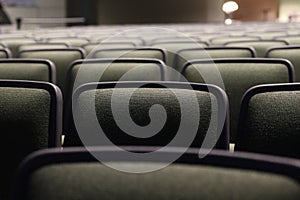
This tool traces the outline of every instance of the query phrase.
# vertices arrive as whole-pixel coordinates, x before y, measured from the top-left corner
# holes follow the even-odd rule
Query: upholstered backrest
[[[85,56],[85,54],[83,50],[79,48],[59,48],[57,49],[42,49],[28,50],[20,51],[18,56],[21,58],[35,58],[48,59],[52,61],[55,64],[56,68],[56,77],[57,85],[59,86],[65,96],[66,91],[67,81],[66,77],[68,68],[72,62],[79,59],[83,59]]]
[[[236,146],[237,150],[258,152],[300,158],[299,143],[300,139],[299,135],[300,123],[300,111],[299,107],[300,99],[300,84],[276,84],[274,85],[265,85],[252,88],[245,94],[241,107],[241,114],[239,124],[238,136]]]
[[[191,86],[185,83],[171,83],[161,82],[149,84],[142,82],[121,82],[117,83],[108,83],[88,84],[78,88],[73,97],[73,115],[76,128],[71,129],[72,133],[65,139],[66,145],[76,145],[80,144],[79,136],[84,141],[84,145],[111,145],[98,137],[104,137],[94,128],[100,125],[107,136],[113,143],[120,145],[136,145],[163,146],[170,143],[178,134],[178,139],[169,145],[176,146],[186,146],[201,147],[209,144],[211,147],[228,149],[227,99],[226,95],[222,90],[215,86],[199,85],[196,84]],[[90,119],[96,114],[92,111],[95,106],[98,121]],[[152,110],[152,105],[160,104],[163,108],[157,109]],[[148,136],[145,139],[142,135],[149,132],[155,134],[152,137]],[[130,124],[137,129],[131,130]],[[139,84],[145,85],[139,89]],[[138,134],[133,138],[132,133]],[[127,102],[128,96],[132,98]],[[165,114],[161,112],[164,107]],[[97,138],[91,140],[90,136]],[[206,143],[203,142],[207,135]],[[130,110],[126,114],[126,108]],[[189,144],[185,143],[189,140]]]
[[[55,84],[56,82],[56,69],[54,63],[48,60],[40,59],[11,59],[3,60],[4,59],[0,60],[0,79],[22,80],[43,81],[50,82]]]
[[[135,46],[135,44],[131,42],[124,42],[116,41],[114,42],[107,42],[103,43],[99,42],[89,43],[82,45],[81,47],[85,50],[87,57],[90,57],[92,52],[97,50],[98,49],[116,48],[134,48]]]
[[[0,191],[1,199],[7,197],[11,181],[16,168],[20,162],[25,156],[34,151],[37,150],[50,147],[56,147],[61,145],[62,117],[62,97],[58,87],[52,84],[44,82],[6,81],[0,81],[0,121],[1,137],[0,154],[3,159],[0,172],[1,176],[0,185]]]
[[[228,42],[223,45],[228,46],[248,46],[252,47],[256,50],[257,56],[258,57],[264,57],[268,49],[272,47],[288,45],[288,42],[284,40],[253,40],[245,41],[241,40],[241,41]]]
[[[13,55],[11,55],[11,51],[7,48],[1,48],[0,46],[0,58],[2,59],[9,58]]]
[[[70,45],[72,47],[79,47],[89,42],[90,41],[86,38],[80,37],[58,37],[56,38],[51,38],[47,39],[47,42],[52,43],[66,43]]]
[[[256,57],[256,53],[254,49],[253,48],[245,47],[205,47],[203,48],[198,48],[182,49],[178,50],[175,56],[174,61],[174,67],[177,71],[181,72],[185,62],[196,59],[225,58],[247,58]]]
[[[178,160],[164,168],[156,171],[145,173],[127,173],[113,169],[96,160],[84,149],[67,148],[62,151],[54,150],[39,152],[27,159],[20,169],[14,193],[16,197],[12,200],[65,199],[76,199],[80,200],[87,199],[93,200],[100,199],[196,199],[214,199],[223,200],[242,199],[253,200],[260,199],[271,200],[284,199],[295,200],[300,198],[299,171],[299,161],[253,154],[232,153],[221,151],[213,151],[203,159],[199,159],[197,150],[189,151],[182,155]],[[110,162],[116,167],[123,167],[133,172],[137,169],[155,169],[166,164],[164,159],[179,153],[178,149],[157,153],[160,159],[147,160],[147,158],[131,162],[124,152],[110,150],[106,148],[94,148],[90,152],[108,158],[100,161]],[[142,155],[150,150],[144,152],[139,148],[134,150]]]
[[[289,60],[293,64],[295,71],[295,81],[299,82],[300,80],[300,61],[299,56],[300,50],[300,46],[285,46],[281,47],[277,47],[271,48],[267,51],[266,56],[266,57],[273,58],[281,58]]]
[[[218,46],[222,45],[222,47],[225,43],[230,42],[238,41],[243,40],[251,40],[258,39],[259,41],[260,37],[254,36],[233,36],[231,35],[227,36],[219,35],[221,36],[216,36],[212,38],[210,38],[210,41],[211,45]]]
[[[23,38],[19,37],[17,38],[1,38],[0,41],[1,43],[5,44],[7,48],[9,48],[12,54],[12,57],[16,57],[17,56],[18,48],[20,45],[25,44],[37,42],[32,38]]]
[[[59,43],[32,43],[20,45],[18,48],[18,51],[28,50],[35,49],[43,49],[60,48],[64,48],[69,47],[67,43],[63,42]]]
[[[154,59],[158,59],[164,62],[166,62],[166,53],[163,49],[157,48],[116,48],[112,49],[99,49],[92,52],[91,58],[143,58]]]
[[[187,48],[200,48],[207,47],[208,45],[206,42],[193,40],[194,39],[191,39],[187,41],[179,41],[175,40],[166,42],[156,42],[150,45],[153,47],[162,48],[166,50],[167,52],[167,65],[172,67],[174,65],[173,61],[177,51],[180,49]]]
[[[220,86],[224,86],[229,99],[231,116],[230,117],[231,126],[230,137],[231,142],[235,141],[238,118],[240,107],[240,103],[243,95],[247,90],[253,86],[266,83],[285,83],[294,81],[294,76],[293,67],[289,61],[277,59],[215,59],[211,60],[195,60],[186,64],[182,72],[186,79],[191,82],[204,83],[216,84]],[[216,77],[219,77],[220,81],[216,81]]]
[[[65,124],[64,132],[66,133],[69,132],[69,124],[70,118],[72,114],[71,109],[71,102],[73,91],[82,84],[94,82],[125,81],[165,81],[165,65],[162,61],[155,59],[128,59],[124,58],[122,59],[93,59],[79,60],[74,62],[70,67],[67,74],[67,78],[68,86],[67,93],[65,101],[65,114],[64,118]]]

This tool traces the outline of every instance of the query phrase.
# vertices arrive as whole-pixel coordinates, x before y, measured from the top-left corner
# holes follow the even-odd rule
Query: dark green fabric
[[[89,42],[88,39],[82,38],[69,38],[65,37],[67,38],[54,38],[48,39],[48,42],[57,43],[66,43],[70,45],[72,47],[81,47],[83,45],[88,43]]]
[[[9,48],[11,52],[13,57],[16,57],[17,55],[18,50],[18,46],[22,45],[23,44],[34,43],[35,41],[34,39],[24,38],[7,38],[5,39],[0,39],[0,42],[4,44]]]
[[[132,62],[130,63],[84,63],[76,65],[73,69],[70,75],[71,75],[68,87],[67,95],[65,101],[65,117],[64,115],[65,128],[64,132],[67,134],[69,131],[69,126],[71,114],[71,100],[74,89],[83,84],[92,82],[96,82],[119,81],[120,79],[123,81],[161,81],[161,72],[159,64],[150,63],[146,63]],[[80,77],[77,77],[77,73],[80,68]],[[131,74],[125,75],[128,77],[121,77],[128,72]],[[76,86],[74,84],[76,78]]]
[[[91,58],[92,52],[96,50],[97,49],[115,48],[133,48],[134,46],[134,44],[130,43],[108,43],[104,44],[106,43],[100,43],[99,41],[99,44],[88,44],[83,46],[83,48],[86,52],[88,58]]]
[[[167,120],[157,134],[148,138],[136,138],[122,131],[116,123],[111,110],[112,106],[111,96],[113,92],[117,95],[118,99],[124,99],[130,90],[123,88],[119,89],[100,89],[96,91],[96,112],[98,121],[89,121],[93,116],[92,111],[94,108],[92,101],[94,97],[92,89],[81,94],[76,105],[78,106],[77,112],[74,113],[79,116],[76,121],[80,130],[85,130],[86,137],[93,136],[93,134],[101,134],[94,130],[90,130],[93,124],[99,124],[106,135],[113,143],[120,145],[140,145],[165,146],[175,137],[182,122],[186,127],[182,136],[189,139],[188,134],[197,134],[197,136],[191,138],[192,146],[197,147],[201,146],[204,138],[207,134],[209,142],[213,142],[217,140],[217,134],[216,136],[218,121],[217,123],[218,107],[217,102],[215,97],[206,92],[195,91],[183,89],[174,89],[182,99],[182,103],[187,109],[185,112],[189,113],[186,120],[182,120],[183,115],[181,115],[183,106],[180,107],[179,100],[170,89],[154,88],[143,88],[137,89],[131,97],[129,103],[130,119],[139,126],[147,126],[150,122],[149,111],[151,107],[156,104],[163,106],[167,114]],[[199,124],[196,128],[197,133],[190,131],[197,113],[195,107],[191,104],[193,91],[197,95],[198,105],[200,111],[200,115]],[[74,133],[65,139],[66,143],[77,145],[74,139],[77,133]],[[98,141],[92,140],[90,145],[107,144],[103,141]],[[118,108],[118,115],[126,113],[124,108]],[[179,140],[174,146],[184,146],[183,141]],[[210,131],[207,130],[211,122]]]
[[[163,54],[161,51],[157,50],[144,50],[140,49],[142,50],[123,50],[103,51],[99,51],[92,57],[97,58],[151,58],[158,59],[163,61]]]
[[[236,145],[236,149],[239,150],[256,152],[280,155],[295,157],[300,158],[300,152],[299,148],[300,138],[299,132],[300,132],[300,91],[284,91],[282,92],[269,92],[257,94],[250,99],[247,116],[245,121],[243,124],[243,129]]]
[[[217,46],[223,45],[228,42],[231,42],[243,40],[252,40],[256,38],[251,36],[246,37],[248,36],[219,36],[221,37],[216,37],[211,39],[211,41],[210,41],[212,45]]]
[[[0,58],[3,59],[8,58],[8,57],[7,53],[3,50],[0,49]]]
[[[47,91],[40,89],[9,88],[8,88],[0,87],[0,123],[1,137],[0,154],[2,158],[2,163],[0,169],[0,198],[7,195],[9,191],[10,182],[15,169],[21,160],[22,159],[31,152],[39,149],[48,147],[49,124],[50,102],[50,96]]]
[[[187,68],[186,72],[186,76],[187,80],[191,82],[204,83],[204,81],[200,74],[201,70],[203,72],[205,71],[213,77],[218,75],[213,73],[215,73],[217,67],[224,83],[225,89],[229,99],[230,111],[230,141],[235,142],[237,131],[237,125],[239,116],[240,106],[241,100],[244,93],[250,88],[256,85],[262,84],[273,83],[282,83],[289,82],[289,76],[288,71],[286,66],[281,64],[268,63],[230,63],[224,64],[218,63],[217,64],[209,63],[207,64],[195,64]],[[214,82],[211,78],[209,83],[214,84],[219,84],[218,82]]]
[[[54,51],[48,50],[50,51],[27,51],[23,52],[20,56],[20,58],[35,58],[48,59],[52,61],[55,64],[56,68],[56,76],[57,84],[60,88],[61,89],[63,94],[65,95],[66,93],[66,85],[67,87],[66,78],[67,70],[71,63],[76,60],[80,59],[84,59],[83,58],[80,52],[76,50],[67,50],[69,51],[63,50],[58,50]]]
[[[290,49],[286,48],[288,49],[277,49],[273,50],[269,53],[268,57],[273,58],[280,58],[287,59],[292,62],[293,66],[294,66],[295,74],[295,81],[298,82],[300,81],[300,62],[299,58],[300,52],[300,48],[296,49]]]
[[[190,60],[196,59],[225,58],[248,58],[253,57],[251,51],[250,51],[246,49],[205,49],[207,50],[201,49],[203,50],[185,50],[180,52],[176,58],[177,58],[174,62],[174,66],[177,71],[181,72],[185,63]]]
[[[190,41],[185,42],[163,43],[160,44],[160,43],[152,45],[154,47],[156,47],[166,49],[167,53],[167,65],[173,67],[174,65],[174,63],[173,63],[176,52],[181,49],[190,48],[198,48],[205,47],[207,46],[202,43],[193,42],[192,38]]]
[[[265,57],[266,52],[269,48],[277,46],[285,46],[286,44],[285,42],[277,41],[273,40],[275,41],[248,41],[250,42],[244,41],[239,41],[230,43],[227,45],[225,46],[243,46],[252,47],[256,50],[257,56],[258,57]]]
[[[275,38],[276,37],[285,36],[288,34],[284,31],[263,31],[265,32],[261,31],[256,31],[258,32],[246,33],[246,35],[260,37],[262,39],[267,40],[271,40]]]
[[[178,164],[172,164],[165,168],[158,171],[142,174],[131,174],[117,171],[107,167],[99,163],[75,163],[71,164],[64,164],[50,165],[39,169],[33,173],[28,184],[28,193],[24,199],[37,200],[68,200],[72,199],[81,200],[88,200],[108,199],[113,200],[126,199],[130,200],[141,199],[161,199],[159,200],[182,199],[225,200],[255,200],[259,199],[270,200],[280,200],[284,199],[295,200],[300,198],[300,190],[299,183],[292,179],[284,176],[254,171],[248,170],[238,170],[225,168],[206,166],[198,166]],[[133,168],[156,166],[158,164],[151,163],[122,163]]]
[[[0,63],[0,79],[24,80],[40,81],[44,81],[49,82],[50,80],[49,78],[50,70],[48,65],[40,63],[17,63],[11,62],[13,63]]]
[[[54,44],[49,43],[45,44],[47,43],[37,43],[33,44],[26,44],[22,45],[19,47],[19,51],[27,50],[38,49],[45,49],[62,48],[66,48],[67,46],[67,44],[61,43],[63,44],[58,44],[52,43]]]
[[[288,36],[283,36],[277,37],[275,38],[281,40],[285,40],[291,45],[300,45],[300,36],[298,35],[292,35]]]

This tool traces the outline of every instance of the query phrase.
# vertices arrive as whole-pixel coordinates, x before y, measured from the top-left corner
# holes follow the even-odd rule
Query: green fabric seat
[[[19,46],[25,44],[31,43],[35,43],[36,41],[32,38],[21,38],[17,37],[19,38],[4,38],[0,39],[0,43],[2,43],[6,45],[10,50],[12,54],[12,57],[17,57],[18,49]]]
[[[85,56],[84,50],[80,48],[59,48],[57,49],[42,49],[28,50],[20,51],[18,57],[21,58],[35,58],[46,59],[50,60],[55,64],[56,68],[56,82],[62,91],[62,92],[65,97],[67,85],[67,71],[69,67],[72,62],[79,59],[83,59]]]
[[[238,41],[228,42],[223,45],[228,46],[243,46],[252,47],[256,50],[257,56],[258,57],[265,57],[265,55],[268,49],[272,47],[288,45],[288,42],[284,40],[252,40],[246,41],[240,40],[242,41]]]
[[[160,42],[152,43],[151,46],[153,47],[162,48],[166,50],[167,52],[167,62],[166,64],[171,67],[175,66],[174,65],[173,61],[177,51],[181,49],[188,48],[200,48],[207,47],[208,45],[206,42],[193,40],[194,39],[188,39],[190,40],[185,40],[181,41],[176,40],[164,42]]]
[[[158,59],[164,62],[166,62],[166,53],[163,49],[157,48],[115,48],[113,49],[99,49],[92,52],[91,58],[143,58]]]
[[[80,47],[85,44],[89,42],[90,41],[86,38],[78,37],[60,37],[56,38],[50,38],[46,40],[49,43],[66,43],[72,47]]]
[[[274,37],[274,39],[279,40],[285,40],[291,45],[300,45],[300,35],[289,35],[287,36],[282,36]]]
[[[282,37],[287,36],[287,32],[285,31],[277,30],[279,31],[273,30],[275,31],[261,31],[251,32],[245,33],[245,36],[254,36],[261,37],[261,39],[266,40],[271,40],[277,37]]]
[[[16,169],[22,159],[30,153],[37,150],[52,147],[57,147],[61,146],[62,116],[62,97],[59,89],[54,85],[46,82],[20,81],[4,81],[0,80],[0,122],[1,138],[0,153],[3,160],[0,169],[0,199],[8,199],[11,183]]]
[[[67,95],[65,101],[64,114],[65,112],[64,121],[64,132],[66,135],[69,131],[69,124],[70,118],[72,114],[71,109],[71,103],[72,95],[75,89],[81,85],[87,83],[95,82],[126,81],[163,81],[166,79],[165,70],[165,65],[162,61],[155,59],[135,59],[124,58],[120,59],[94,59],[78,60],[72,63],[68,71],[67,76],[68,87],[67,91]],[[80,73],[78,76],[78,72]]]
[[[85,51],[88,58],[91,57],[91,53],[96,50],[99,49],[116,48],[134,48],[135,46],[135,44],[131,42],[124,42],[116,41],[114,42],[107,42],[103,43],[99,42],[92,43],[88,43],[81,46]]]
[[[300,51],[300,46],[296,46],[292,45],[294,46],[290,46],[274,47],[269,49],[266,54],[266,57],[271,58],[281,58],[289,60],[293,65],[295,70],[295,80],[296,82],[300,82],[300,61],[299,57]]]
[[[175,56],[174,61],[174,67],[177,71],[181,72],[184,65],[187,61],[196,59],[225,58],[247,58],[256,57],[256,53],[254,49],[253,48],[245,47],[205,47],[203,48],[198,48],[182,49],[178,50]]]
[[[256,85],[271,83],[286,83],[294,81],[294,75],[293,66],[287,60],[275,59],[239,58],[241,59],[224,59],[202,60],[194,60],[187,63],[183,69],[182,73],[189,82],[204,83],[215,84],[225,89],[229,99],[230,109],[230,141],[234,143],[236,139],[238,118],[239,118],[240,104],[243,94],[250,88]]]
[[[55,84],[56,82],[56,71],[54,63],[48,60],[38,59],[1,59],[0,62],[0,79],[21,80],[42,81],[53,83]]]
[[[11,56],[11,51],[7,48],[1,48],[0,46],[0,59],[10,58],[12,55]]]
[[[186,146],[198,147],[210,145],[209,147],[214,148],[228,149],[228,137],[227,98],[224,91],[215,86],[210,86],[198,84],[190,85],[185,83],[171,82],[138,82],[121,82],[92,84],[87,84],[79,87],[73,95],[73,126],[70,130],[70,134],[65,136],[65,146],[74,146],[81,145],[82,140],[85,146],[110,145],[104,138],[103,134],[99,133],[97,127],[100,125],[105,134],[114,144],[121,145],[136,145],[163,146],[167,144],[174,146]],[[156,104],[162,105],[166,112],[166,116],[159,111],[153,111],[152,115],[158,115],[152,119],[149,118],[149,109]],[[91,119],[94,115],[92,110],[95,104],[97,120]],[[153,137],[147,136],[143,136],[144,133],[153,133]],[[130,94],[134,90],[129,102],[125,101]],[[125,111],[128,102],[130,115]],[[139,136],[134,137],[131,134],[135,133]],[[145,86],[138,88],[140,84]],[[119,120],[115,121],[117,116]],[[116,111],[112,110],[117,107]]]
[[[210,41],[209,39],[211,45],[214,46],[223,46],[225,43],[230,42],[238,41],[243,40],[247,41],[249,40],[253,40],[257,39],[258,40],[262,38],[255,36],[226,36],[220,35],[222,36],[216,36],[212,38],[210,38]]]
[[[60,48],[65,48],[69,47],[67,43],[61,42],[63,43],[33,43],[20,45],[18,48],[18,51],[28,50],[37,49],[43,49]]]
[[[242,102],[238,133],[236,145],[236,150],[255,152],[292,157],[300,158],[299,142],[300,142],[299,132],[300,128],[300,111],[299,107],[300,99],[300,85],[297,83],[293,84],[277,84],[263,85],[251,88],[245,95]]]
[[[299,183],[300,165],[297,160],[243,153],[232,153],[221,151],[213,151],[203,159],[198,158],[199,151],[194,149],[188,151],[173,163],[159,170],[146,173],[127,173],[113,169],[103,164],[104,161],[119,167],[125,167],[129,170],[157,168],[166,164],[168,157],[181,152],[177,149],[172,149],[157,153],[157,157],[151,160],[143,159],[132,161],[120,151],[103,148],[95,148],[90,150],[93,155],[102,155],[107,158],[100,163],[83,148],[66,148],[62,150],[44,150],[31,155],[23,164],[19,171],[14,192],[15,196],[14,200],[38,200],[42,199],[47,200],[60,199],[69,200],[73,199],[82,200],[88,199],[92,200],[105,199],[114,200],[123,199],[127,200],[148,199],[159,199],[163,200],[176,199],[184,199],[191,200],[198,199],[209,200],[213,199],[224,200],[240,199],[251,200],[263,199],[268,200],[280,200],[284,199],[295,200],[300,199],[300,187]],[[131,149],[142,155],[146,152],[152,152],[148,149]]]

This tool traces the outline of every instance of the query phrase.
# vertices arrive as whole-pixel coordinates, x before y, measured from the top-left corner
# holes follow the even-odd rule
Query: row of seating
[[[1,129],[5,134],[2,152],[4,157],[11,146],[16,146],[9,155],[10,162],[2,166],[0,198],[7,199],[13,193],[13,199],[96,199],[145,198],[178,198],[182,196],[181,188],[192,192],[183,196],[192,199],[199,196],[209,199],[259,198],[272,199],[299,199],[299,190],[298,179],[299,161],[288,157],[299,158],[297,147],[298,137],[298,100],[300,85],[294,82],[297,78],[297,47],[290,46],[281,36],[296,37],[297,24],[284,25],[278,24],[264,24],[263,29],[265,34],[244,32],[242,26],[228,27],[220,27],[223,31],[212,36],[216,29],[214,25],[205,26],[205,31],[195,25],[168,25],[195,38],[193,40],[166,34],[158,39],[157,33],[166,33],[153,27],[157,31],[141,30],[134,37],[133,32],[122,33],[119,37],[99,43],[113,33],[121,31],[130,26],[103,27],[100,32],[98,27],[79,27],[67,29],[33,31],[27,35],[28,45],[18,45],[26,33],[20,33],[19,40],[12,39],[12,45],[3,45],[4,51],[12,51],[12,56],[24,59],[0,59],[0,79],[29,80],[35,81],[16,81],[8,80],[0,81],[0,91]],[[113,163],[132,172],[155,168],[166,162],[165,158],[174,154],[183,155],[167,168],[150,174],[130,175],[114,171],[96,162],[94,155],[104,155],[105,160],[100,159],[102,164]],[[238,39],[220,47],[208,46],[234,30],[229,37]],[[240,37],[259,44],[250,47],[245,43],[243,47],[235,46]],[[82,45],[84,34],[101,38],[91,43]],[[275,58],[254,58],[258,56],[275,57],[277,49],[285,52],[277,57],[287,57],[291,61]],[[266,46],[261,43],[282,42],[283,47]],[[141,154],[138,161],[130,159],[128,152]],[[32,152],[18,170],[16,180],[12,180],[21,161]],[[155,159],[149,160],[146,155],[161,151]],[[234,153],[229,152],[229,142],[235,143]],[[210,39],[202,40],[194,36],[200,33]],[[274,25],[278,29],[287,29],[274,32],[268,32]],[[201,152],[210,154],[202,160]],[[215,189],[216,182],[222,186],[220,190]],[[240,153],[240,151],[254,152],[259,154]],[[276,157],[263,155],[260,153],[277,155]],[[38,37],[44,43],[36,43]],[[195,147],[184,153],[187,147]],[[59,39],[55,32],[64,36]],[[120,145],[121,148],[115,149],[113,145]],[[2,35],[4,40],[12,37]],[[292,56],[287,50],[295,51]],[[174,173],[179,174],[175,181]],[[127,182],[135,183],[132,187]],[[131,144],[135,147],[124,147]],[[42,152],[34,152],[45,148]],[[259,25],[252,24],[252,28]],[[121,48],[114,48],[122,44]]]
[[[97,59],[77,60],[71,57],[71,60],[64,59],[66,54],[55,55],[51,55],[60,65],[56,65],[52,62],[48,60],[38,59],[10,59],[0,60],[0,65],[1,79],[45,81],[56,84],[61,88],[64,98],[64,134],[69,134],[69,122],[72,115],[71,108],[71,102],[73,91],[79,86],[85,83],[95,82],[122,81],[164,81],[177,80],[181,79],[182,82],[207,83],[217,85],[225,90],[229,98],[231,116],[230,121],[231,126],[230,141],[234,143],[235,139],[240,104],[243,94],[250,88],[256,85],[274,83],[287,83],[295,81],[294,69],[292,64],[286,60],[276,59],[243,58],[235,59],[217,59],[207,60],[203,59],[190,61],[185,64],[180,74],[171,68],[167,67],[162,61],[155,59],[132,59],[128,58],[116,59]],[[64,66],[73,59],[75,60],[68,69],[61,69],[56,71],[56,66]],[[80,52],[71,50],[70,54],[77,54],[81,57]],[[46,54],[52,51],[38,52]],[[169,78],[171,74],[173,78]]]
[[[86,146],[134,145],[149,146],[193,147],[216,148],[225,150],[229,148],[229,122],[228,100],[224,91],[217,86],[174,82],[111,82],[107,83],[91,83],[79,87],[74,94],[73,101],[74,118],[77,130],[81,140]],[[44,148],[61,146],[62,122],[62,96],[58,87],[50,83],[40,82],[0,81],[1,130],[5,133],[3,137],[4,143],[1,147],[4,154],[12,145],[16,147],[10,157],[10,162],[3,165],[1,184],[4,192],[8,191],[11,179],[20,161],[31,152]],[[298,110],[300,84],[273,84],[256,86],[248,91],[243,98],[239,126],[239,133],[236,143],[236,151],[246,151],[271,154],[299,158],[300,153],[297,148],[299,138],[297,134],[298,124]],[[166,119],[162,119],[161,110],[153,112],[149,117],[148,113],[154,104],[159,104],[164,107],[166,114]],[[139,124],[134,126],[131,130],[138,130],[133,137],[130,132],[126,132],[126,126],[129,122]],[[153,131],[151,125],[158,129],[158,134],[148,139],[147,130]],[[129,94],[130,100],[129,107],[130,117],[124,111]],[[66,143],[75,138],[66,136]],[[143,85],[139,89],[135,89],[139,85]],[[115,105],[117,113],[113,111]]]

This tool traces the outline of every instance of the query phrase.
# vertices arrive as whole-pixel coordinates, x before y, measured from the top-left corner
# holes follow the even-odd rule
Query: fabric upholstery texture
[[[130,98],[129,107],[130,119],[138,126],[142,127],[151,124],[151,120],[149,116],[149,111],[152,106],[158,104],[164,107],[166,114],[166,121],[156,135],[148,138],[136,138],[123,131],[116,123],[115,119],[112,112],[112,106],[121,106],[116,114],[120,116],[126,116],[126,109],[123,105],[122,101],[112,105],[112,95],[117,95],[118,99],[124,99],[131,90],[125,88],[107,89],[90,90],[83,92],[75,102],[76,111],[74,115],[78,116],[75,118],[77,130],[84,130],[85,138],[94,137],[94,135],[101,134],[94,128],[93,124],[99,124],[106,135],[113,143],[120,145],[140,145],[163,146],[169,143],[176,135],[183,122],[186,127],[194,126],[195,118],[197,115],[197,111],[191,103],[192,94],[196,94],[198,100],[198,104],[200,112],[200,117],[199,121],[197,133],[187,131],[185,138],[192,134],[197,134],[195,138],[191,142],[193,147],[200,147],[206,134],[211,142],[217,141],[218,111],[218,103],[215,96],[207,92],[197,91],[182,89],[144,88],[137,89]],[[172,90],[183,99],[183,104],[187,110],[188,116],[184,115],[186,119],[182,122],[181,107],[177,97]],[[66,143],[75,145],[79,142],[76,137],[75,131],[68,139],[66,136]],[[98,121],[89,121],[93,116],[93,98],[95,98],[96,113]],[[89,145],[107,144],[103,141],[89,140]],[[185,139],[184,141],[178,140],[173,146],[184,146]],[[159,115],[158,121],[163,121],[165,116]],[[209,130],[209,125],[211,125]]]
[[[23,63],[14,63],[13,61],[10,63],[6,62],[2,63],[0,61],[0,79],[24,80],[41,81],[43,81],[50,82],[50,73],[51,73],[48,65],[41,63],[33,63],[35,62],[29,63],[31,62]]]
[[[131,174],[117,171],[99,163],[66,163],[64,164],[49,165],[39,169],[32,174],[28,186],[28,192],[25,199],[37,200],[42,199],[48,200],[59,199],[76,199],[81,200],[88,199],[92,200],[105,199],[200,199],[208,200],[210,199],[227,200],[239,199],[252,200],[261,199],[270,200],[285,199],[294,200],[299,199],[300,195],[299,183],[292,179],[283,176],[249,170],[230,169],[226,168],[207,166],[196,166],[185,164],[173,164],[161,170],[144,174]],[[134,167],[148,167],[156,163],[121,163]]]
[[[226,46],[245,46],[252,47],[256,50],[257,54],[257,57],[265,57],[265,55],[268,49],[272,47],[278,46],[282,46],[287,45],[287,43],[283,41],[275,41],[277,40],[271,41],[266,41],[260,40],[262,41],[257,40],[259,41],[238,41],[227,43]]]
[[[242,122],[242,129],[239,135],[236,146],[237,150],[247,151],[271,154],[286,156],[300,158],[299,142],[300,140],[299,134],[300,126],[300,110],[299,106],[300,100],[300,91],[281,91],[279,92],[267,92],[254,95],[250,100],[245,120]]]
[[[294,67],[295,73],[295,81],[298,82],[300,81],[300,61],[299,56],[300,50],[300,46],[296,48],[286,48],[276,49],[276,48],[270,51],[267,56],[271,58],[281,58],[286,59],[292,62],[292,63]]]
[[[20,57],[21,58],[35,58],[48,59],[52,61],[55,64],[56,68],[56,76],[57,84],[60,88],[61,89],[63,94],[65,95],[66,93],[66,88],[67,82],[66,84],[67,71],[70,64],[74,61],[79,59],[83,59],[83,56],[80,51],[75,50],[71,50],[61,49],[52,50],[48,49],[50,50],[45,50],[37,51],[39,50],[29,51],[31,50],[21,52]]]
[[[1,165],[0,176],[1,177],[0,184],[0,197],[5,198],[8,192],[14,172],[20,161],[28,154],[36,150],[48,147],[50,106],[50,95],[46,90],[40,89],[18,88],[10,88],[0,87],[0,118],[1,140],[0,153],[3,160]]]
[[[239,117],[240,108],[242,96],[247,90],[253,86],[261,84],[274,83],[284,83],[289,82],[289,75],[288,68],[284,64],[264,63],[240,63],[217,63],[193,64],[187,67],[185,71],[185,76],[189,82],[193,82],[200,83],[204,83],[204,80],[200,73],[200,72],[210,74],[214,77],[217,76],[213,73],[216,73],[214,69],[218,69],[224,84],[225,88],[224,88],[227,94],[229,99],[230,113],[230,141],[235,143],[237,131],[237,125]],[[221,84],[211,79],[209,83],[214,84]]]
[[[206,48],[208,49],[191,49],[181,50],[177,55],[175,58],[174,62],[174,66],[176,70],[180,72],[187,61],[195,59],[200,59],[221,58],[249,58],[253,57],[252,52],[248,49],[232,49],[228,48],[218,49],[212,49]]]

